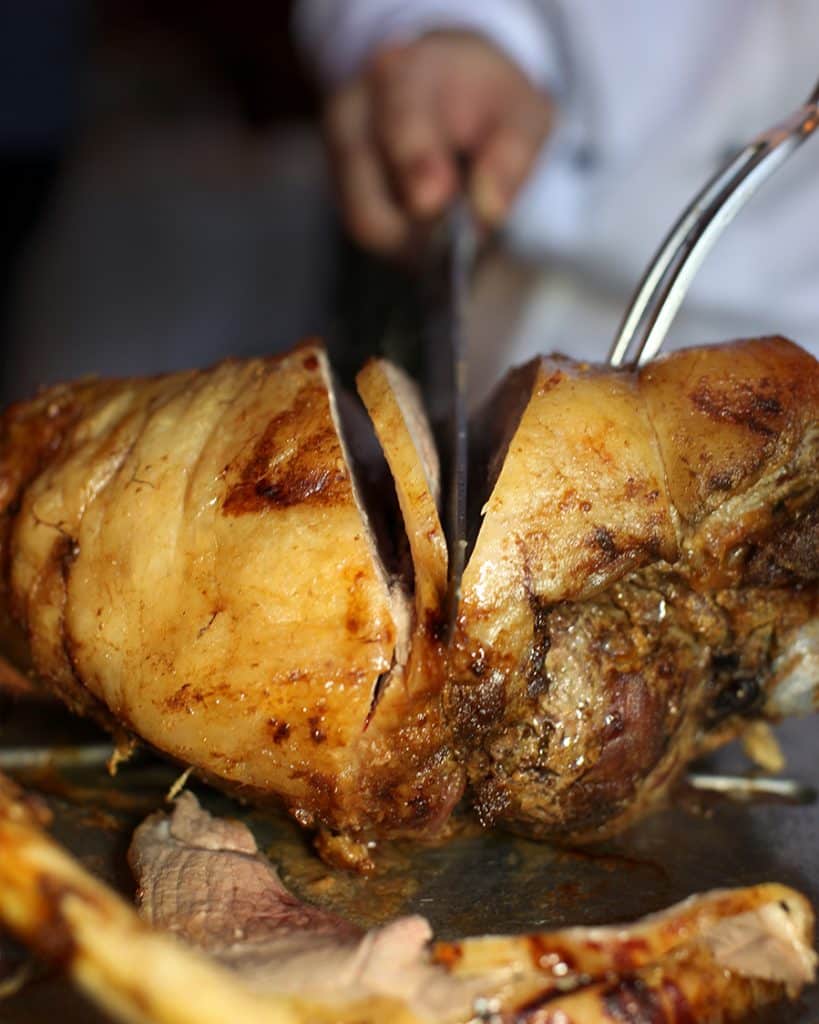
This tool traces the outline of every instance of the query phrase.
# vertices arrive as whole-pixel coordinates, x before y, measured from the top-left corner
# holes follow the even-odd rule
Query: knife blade
[[[466,200],[460,199],[453,204],[430,243],[425,263],[423,296],[425,331],[425,394],[443,465],[443,487],[442,504],[448,550],[448,584],[445,613],[447,632],[451,635],[456,619],[467,544],[468,404],[468,383],[466,318],[470,279],[476,244],[474,223]]]
[[[473,219],[467,202],[461,198],[451,212],[452,260],[451,264],[453,321],[451,336],[453,375],[451,430],[453,457],[450,467],[448,520],[449,548],[447,619],[450,635],[455,627],[466,555],[467,539],[468,427],[467,307],[471,272],[475,252],[476,240]]]

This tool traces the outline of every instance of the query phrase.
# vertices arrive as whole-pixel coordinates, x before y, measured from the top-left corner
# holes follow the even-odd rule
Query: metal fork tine
[[[659,350],[693,277],[721,233],[760,186],[819,125],[819,81],[806,104],[788,119],[757,138],[709,181],[682,214],[655,255],[641,281],[619,328],[608,357],[609,365],[620,366],[627,362],[642,364],[654,357]]]
[[[608,357],[610,365],[619,366],[630,360],[626,359],[631,344],[637,337],[637,331],[644,324],[653,300],[661,283],[674,263],[679,261],[682,246],[704,211],[708,209],[747,161],[747,150],[743,150],[727,167],[714,176],[681,215],[654,256],[638,286],[630,305],[621,323]]]

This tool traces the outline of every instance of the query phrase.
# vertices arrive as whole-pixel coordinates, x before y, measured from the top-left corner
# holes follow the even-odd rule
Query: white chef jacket
[[[561,350],[576,356],[603,359],[630,296],[648,260],[684,206],[734,151],[800,106],[819,76],[819,1],[808,0],[476,0],[301,0],[296,12],[296,33],[327,83],[349,76],[379,43],[414,38],[431,29],[464,28],[482,33],[512,57],[537,85],[551,92],[558,102],[559,119],[503,231],[507,251],[479,277],[472,332],[474,373],[489,385],[502,367],[541,351]],[[726,231],[702,267],[671,330],[666,348],[739,337],[782,332],[819,355],[819,132],[760,191]]]

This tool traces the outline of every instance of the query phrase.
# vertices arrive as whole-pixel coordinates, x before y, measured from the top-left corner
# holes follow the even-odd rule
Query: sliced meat
[[[129,862],[139,883],[138,900],[144,917],[153,925],[174,933],[228,963],[248,968],[260,957],[275,963],[275,952],[284,939],[297,946],[299,935],[310,934],[314,939],[327,937],[330,945],[356,946],[360,935],[357,929],[340,919],[296,900],[286,891],[271,864],[259,855],[253,836],[243,823],[215,818],[200,809],[191,793],[184,793],[176,800],[173,816],[158,811],[137,829],[130,851]],[[301,976],[301,985],[307,984],[307,976]]]
[[[153,926],[175,934],[238,973],[247,985],[260,992],[285,993],[337,1006],[382,998],[411,1002],[425,1019],[435,1019],[448,1000],[459,999],[458,1013],[467,1011],[474,986],[465,981],[452,983],[429,959],[430,925],[421,917],[406,917],[367,933],[332,914],[300,901],[286,890],[270,862],[259,854],[253,836],[244,825],[215,818],[201,809],[192,794],[184,793],[176,802],[172,815],[158,812],[137,829],[128,856],[137,881],[141,915]]]
[[[363,935],[336,917],[299,901],[286,891],[272,866],[258,854],[251,833],[241,824],[219,820],[203,811],[189,792],[178,799],[172,814],[153,814],[136,832],[129,856],[140,887],[142,912],[148,921],[210,952],[259,990],[304,994],[334,1004],[377,996],[401,999],[419,1018],[431,1020],[466,1019],[475,1000],[497,1001],[497,1011],[517,1020],[539,1019],[544,1007],[556,1022],[564,1004],[585,1007],[576,1020],[606,1021],[604,1009],[643,991],[660,1006],[668,994],[678,989],[679,1004],[696,1020],[714,1001],[726,1017],[772,998],[784,988],[793,996],[814,978],[816,955],[804,940],[813,933],[812,909],[793,891],[775,884],[699,895],[628,927],[570,928],[550,933],[474,938],[428,946],[431,930],[421,917],[406,917]]]
[[[397,795],[409,800],[430,832],[441,826],[463,793],[464,773],[450,741],[451,730],[445,718],[442,695],[448,671],[447,653],[442,642],[443,613],[447,587],[447,548],[438,513],[439,467],[433,440],[415,384],[398,368],[383,360],[371,360],[357,376],[357,385],[392,473],[412,557],[415,592],[411,642],[405,671],[393,673],[379,690],[377,708],[382,723],[393,718],[395,737],[407,736],[406,753],[416,744],[415,732],[439,739],[438,755],[424,766],[424,772],[439,773],[440,785],[434,806],[421,789],[413,796],[405,785]],[[392,745],[384,748],[378,740],[383,733],[373,733],[372,756],[395,762],[396,758],[406,759],[406,754]],[[332,846],[325,843],[323,849],[333,860]]]
[[[244,827],[220,822],[201,812],[190,795],[178,801],[170,820],[154,815],[135,835],[132,857],[151,916],[177,932],[177,940],[150,925],[48,839],[29,812],[19,791],[0,779],[0,922],[40,955],[70,973],[77,984],[117,1020],[175,1024],[278,1024],[319,1021],[379,1024],[397,1021],[457,1024],[492,1014],[505,1021],[588,1024],[647,1019],[659,1022],[726,1021],[747,1010],[800,991],[815,975],[812,908],[798,893],[777,884],[704,895],[631,926],[577,929],[515,937],[489,937],[428,946],[429,929],[422,918],[405,918],[358,938],[336,918],[299,904],[284,891],[273,870],[262,861]],[[231,937],[221,900],[226,894],[244,940]],[[193,871],[193,889],[179,898],[180,864]],[[198,950],[186,949],[180,938],[215,950],[227,967]],[[249,881],[252,889],[243,896],[230,895],[230,885]],[[265,870],[246,874],[248,859]],[[212,898],[200,884],[204,872]]]
[[[347,455],[325,354],[314,342],[276,359],[224,363],[212,369],[138,381],[78,383],[8,410],[0,423],[0,632],[70,706],[136,736],[250,800],[281,800],[304,826],[321,828],[324,853],[366,866],[370,838],[438,831],[466,785],[481,820],[551,837],[595,838],[623,827],[664,802],[687,761],[738,734],[755,717],[814,711],[819,703],[819,373],[815,359],[783,339],[772,338],[675,353],[639,371],[614,371],[558,358],[537,360],[512,374],[492,407],[496,453],[486,459],[486,481],[493,484],[464,577],[456,633],[445,647],[440,634],[447,554],[436,507],[436,460],[417,395],[402,373],[380,360],[363,369],[358,384],[392,473],[412,559],[415,589],[386,571]]]
[[[437,509],[439,487],[437,454],[415,385],[399,368],[383,360],[371,360],[357,376],[357,387],[374,425],[395,482],[402,515],[411,550],[415,574],[416,612],[419,623],[433,626],[445,599],[447,583],[447,548]]]
[[[421,1020],[465,1020],[478,999],[514,1020],[560,1020],[563,1011],[572,1022],[618,1020],[615,1010],[641,1000],[656,1007],[656,1020],[729,1019],[786,991],[793,997],[815,976],[816,955],[804,939],[813,935],[813,915],[804,899],[777,884],[701,895],[628,927],[572,928],[552,933],[478,938],[427,945],[432,932],[421,917],[404,918],[362,936],[336,917],[294,899],[281,884],[274,869],[257,852],[251,834],[239,823],[226,823],[203,812],[190,794],[181,796],[171,816],[156,814],[136,831],[130,858],[140,885],[143,913],[152,924],[170,929],[240,972],[243,979],[259,989],[304,994],[339,1005],[345,1001],[377,996],[401,999]],[[258,870],[246,881],[248,862]],[[203,932],[202,921],[215,924]]]

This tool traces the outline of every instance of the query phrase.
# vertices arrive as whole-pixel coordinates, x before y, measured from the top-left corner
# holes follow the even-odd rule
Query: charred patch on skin
[[[466,738],[478,735],[489,726],[502,719],[506,706],[506,678],[503,672],[493,668],[478,686],[454,687],[450,697],[452,704],[451,711],[458,728]]]
[[[285,721],[274,718],[268,719],[268,730],[272,739],[275,744],[280,744],[289,737],[291,730],[290,725]]]
[[[607,527],[596,527],[587,544],[591,547],[595,548],[601,552],[604,562],[614,562],[620,553],[616,544],[612,533]]]
[[[744,676],[740,674],[721,686],[716,698],[707,713],[707,724],[712,728],[721,724],[727,717],[752,715],[762,704],[763,690],[759,680],[753,676]]]
[[[192,715],[194,705],[203,705],[206,703],[204,695],[189,683],[185,683],[177,690],[162,702],[164,709],[169,712],[178,712],[185,711]]]
[[[286,508],[298,505],[330,506],[347,500],[350,495],[350,482],[337,434],[332,424],[325,390],[316,384],[300,389],[291,408],[273,417],[256,443],[249,459],[239,472],[239,479],[229,489],[222,506],[223,514],[233,516],[258,513],[267,508]]]
[[[526,671],[527,681],[526,693],[529,697],[534,699],[548,692],[551,681],[545,667],[546,661],[551,645],[548,624],[549,617],[548,610],[542,603],[532,599],[531,603],[533,615],[533,642]]]
[[[638,538],[628,535],[618,535],[607,526],[598,526],[585,537],[585,547],[590,553],[585,565],[587,574],[604,573],[607,578],[621,567],[624,571],[627,567],[635,568],[671,556],[664,534],[664,515],[660,512],[652,512],[646,519],[646,535]]]
[[[696,409],[714,421],[727,422],[744,427],[761,437],[772,438],[776,435],[783,412],[783,407],[775,384],[765,377],[753,383],[742,381],[733,382],[723,389],[716,389],[707,379],[701,379],[689,396]]]
[[[738,481],[734,479],[736,474],[726,471],[715,473],[708,477],[707,482],[707,490],[710,492],[730,492],[735,486]]]
[[[743,576],[748,582],[768,586],[772,585],[787,586],[800,582],[811,582],[819,579],[819,500],[814,499],[809,507],[784,527],[780,526],[775,514],[767,536],[746,541],[735,557],[742,560]]]
[[[660,492],[656,485],[656,481],[633,477],[629,476],[626,480],[623,490],[625,498],[631,501],[638,500],[647,504],[652,505],[656,503],[660,496]]]

